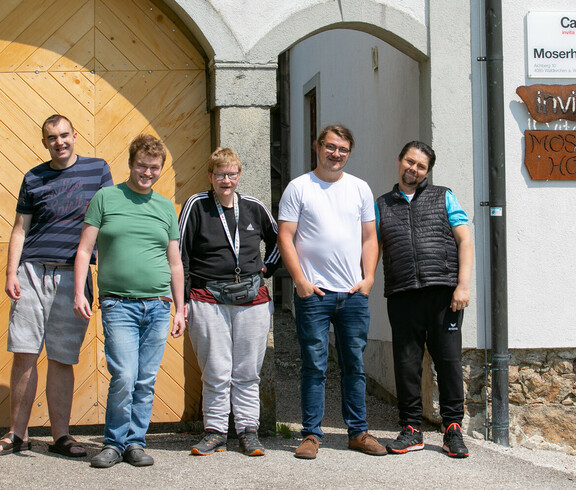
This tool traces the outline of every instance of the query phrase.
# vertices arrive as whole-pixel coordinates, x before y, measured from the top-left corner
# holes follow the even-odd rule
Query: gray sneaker
[[[239,441],[239,446],[241,451],[248,456],[264,456],[265,454],[264,448],[260,442],[258,438],[258,434],[257,429],[253,427],[249,427],[244,430],[244,432],[238,435]]]
[[[144,449],[138,444],[132,444],[124,451],[123,460],[132,465],[137,467],[150,466],[154,464],[154,461],[152,457],[145,453]]]
[[[219,432],[211,431],[207,432],[203,439],[197,444],[192,447],[191,454],[196,455],[204,456],[213,454],[215,452],[221,452],[226,451],[227,435]]]
[[[107,445],[101,451],[101,452],[92,458],[90,463],[91,467],[100,468],[109,468],[122,461],[122,455],[118,449],[113,446]]]

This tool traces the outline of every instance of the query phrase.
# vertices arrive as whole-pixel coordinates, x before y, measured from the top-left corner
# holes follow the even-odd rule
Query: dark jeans
[[[392,329],[395,376],[400,420],[401,425],[421,426],[423,413],[421,388],[422,374],[422,361],[426,345],[433,360],[437,375],[439,391],[440,414],[445,428],[454,422],[461,424],[464,412],[463,405],[463,380],[461,359],[462,339],[461,331],[463,311],[455,313],[449,308],[454,288],[437,286],[393,294],[388,299],[388,314]]]
[[[369,323],[368,297],[360,293],[334,292],[324,290],[325,296],[312,295],[306,298],[301,298],[294,294],[297,332],[301,350],[302,365],[301,376],[301,401],[303,424],[302,436],[312,435],[322,438],[321,422],[324,414],[324,401],[330,322],[334,325],[335,341],[341,375],[342,411],[343,418],[348,428],[349,437],[354,438],[367,430],[365,393],[366,389],[366,382],[363,364],[363,354],[366,346]]]

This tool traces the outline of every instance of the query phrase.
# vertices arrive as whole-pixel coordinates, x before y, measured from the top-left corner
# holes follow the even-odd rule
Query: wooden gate
[[[54,113],[64,114],[72,120],[78,133],[76,149],[79,154],[103,157],[110,164],[115,183],[124,181],[128,174],[128,144],[140,132],[156,134],[167,144],[169,156],[155,190],[174,201],[177,211],[188,196],[207,187],[205,164],[210,148],[210,119],[207,111],[205,62],[174,15],[156,1],[144,0],[1,0],[0,5],[0,183],[0,287],[4,289],[7,248],[20,184],[25,171],[49,158],[42,145],[40,127],[45,118]],[[200,374],[187,335],[179,339],[169,339],[158,378],[152,421],[169,422],[200,418]],[[102,329],[99,312],[89,327],[75,371],[76,381],[71,425],[104,424],[109,374],[104,357]],[[12,355],[6,352],[9,298],[1,293],[0,308],[0,426],[9,426],[9,383]],[[31,426],[49,425],[45,391],[47,360],[43,351],[38,365],[39,384],[30,422]]]

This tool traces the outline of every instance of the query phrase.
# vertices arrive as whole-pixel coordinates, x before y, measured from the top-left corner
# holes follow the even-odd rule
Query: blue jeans
[[[325,384],[328,354],[330,322],[334,325],[335,343],[341,375],[342,415],[347,426],[349,438],[354,438],[367,430],[365,393],[366,389],[366,381],[363,364],[363,354],[366,346],[369,327],[368,297],[360,293],[334,292],[323,290],[326,294],[322,297],[315,294],[306,298],[301,298],[294,293],[297,332],[301,350],[302,365],[301,374],[301,403],[303,423],[302,436],[313,435],[319,439],[324,435],[320,427],[324,413]]]
[[[156,377],[163,355],[170,324],[170,302],[159,300],[128,300],[116,298],[103,298],[101,304],[103,329],[105,338],[105,352],[108,370],[111,376],[108,395],[105,422],[105,444],[117,447],[121,452],[130,445],[135,444],[145,447],[145,436],[150,422]]]

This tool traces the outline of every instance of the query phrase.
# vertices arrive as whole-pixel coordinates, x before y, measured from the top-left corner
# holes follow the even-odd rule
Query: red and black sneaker
[[[402,454],[411,451],[421,450],[424,448],[422,428],[415,428],[410,425],[405,425],[395,441],[386,446],[387,450],[390,454]]]
[[[448,453],[449,456],[455,458],[465,458],[469,456],[469,451],[464,443],[460,425],[457,423],[451,423],[446,430],[443,440],[443,450]]]

